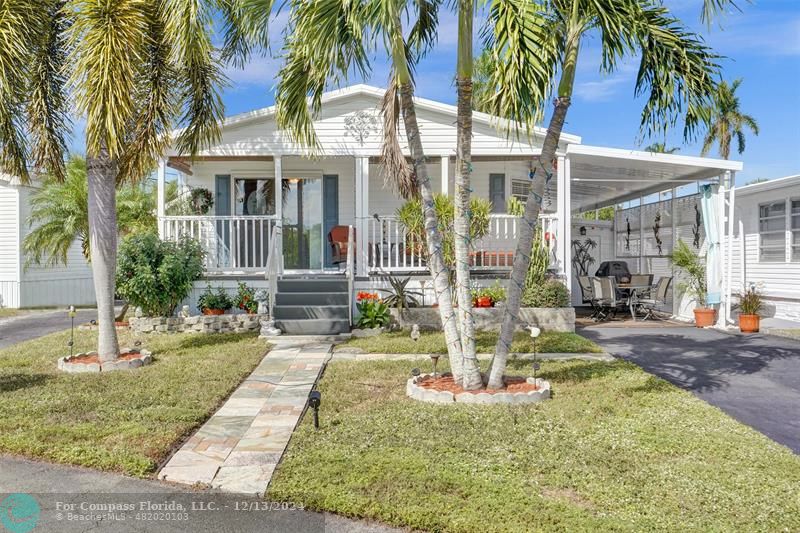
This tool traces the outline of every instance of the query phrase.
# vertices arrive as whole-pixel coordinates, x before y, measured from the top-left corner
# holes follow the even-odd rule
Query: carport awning
[[[743,167],[742,162],[687,156],[655,153],[570,144],[566,152],[570,162],[571,200],[571,211],[577,213],[612,205],[700,181],[716,180],[727,171],[740,171]]]

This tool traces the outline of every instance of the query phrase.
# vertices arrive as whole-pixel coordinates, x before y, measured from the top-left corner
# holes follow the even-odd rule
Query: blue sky
[[[699,21],[701,0],[666,0],[665,4],[680,18],[701,35],[718,54],[727,57],[722,61],[724,77],[729,80],[745,78],[739,92],[743,110],[757,118],[761,131],[760,136],[748,135],[746,152],[741,156],[734,154],[731,158],[744,160],[745,167],[736,180],[741,184],[756,178],[774,178],[800,173],[800,0],[755,0],[751,3],[739,2],[742,11],[731,11],[710,29]],[[564,130],[582,136],[584,144],[636,149],[642,103],[634,99],[633,90],[637,65],[634,58],[611,75],[599,74],[599,49],[596,40],[584,41],[573,101]],[[272,57],[254,58],[245,69],[227,71],[232,85],[223,93],[228,115],[271,105],[280,60]],[[437,49],[421,64],[417,74],[417,95],[448,103],[454,103],[455,93],[452,78],[455,66],[456,22],[452,15],[443,15]],[[370,79],[352,78],[351,83],[364,82],[384,87],[387,74],[384,58],[378,57],[374,61],[375,70]],[[683,146],[680,131],[676,130],[667,140],[668,145],[681,147],[680,154],[697,155],[700,150],[699,144]],[[275,51],[280,52],[279,30],[285,23],[285,15],[280,14],[274,22]]]

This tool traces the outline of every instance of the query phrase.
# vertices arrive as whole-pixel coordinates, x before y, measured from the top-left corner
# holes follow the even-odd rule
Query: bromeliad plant
[[[390,317],[388,305],[375,293],[362,291],[357,293],[356,299],[359,316],[357,327],[364,329],[371,329],[383,327],[389,323]]]

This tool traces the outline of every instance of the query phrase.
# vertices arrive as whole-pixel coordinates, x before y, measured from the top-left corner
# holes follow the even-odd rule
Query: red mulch
[[[115,321],[115,326],[118,327],[129,327],[129,322],[127,321]]]
[[[421,379],[417,384],[421,387],[441,391],[448,391],[457,394],[464,392],[475,394],[484,393],[492,394],[508,392],[510,393],[525,392],[525,393],[538,390],[538,386],[528,383],[524,377],[510,376],[504,377],[504,387],[500,389],[494,390],[482,389],[466,391],[459,385],[455,384],[452,374],[446,374],[438,375],[435,379],[431,376],[427,376]]]
[[[85,355],[72,359],[67,362],[70,364],[85,364],[100,363],[99,357],[95,353],[90,355]],[[119,360],[128,360],[135,359],[140,357],[140,353],[136,352],[131,352],[118,357]]]

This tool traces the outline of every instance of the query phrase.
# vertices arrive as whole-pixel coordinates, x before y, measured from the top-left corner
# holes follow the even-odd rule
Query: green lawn
[[[332,362],[322,380],[321,430],[315,432],[309,415],[300,423],[266,496],[344,515],[370,518],[423,530],[460,532],[523,531],[800,531],[800,457],[709,405],[627,362],[544,361],[541,372],[553,385],[555,398],[535,406],[432,405],[415,402],[404,397],[405,381],[415,361],[354,362]],[[512,361],[511,366],[522,374],[529,364]]]
[[[266,351],[265,344],[253,335],[196,335],[188,334],[146,337],[144,346],[154,352],[154,363],[139,370],[102,374],[65,374],[56,370],[57,357],[66,353],[69,332],[62,332],[0,350],[0,451],[138,476],[150,475],[179,440],[203,422],[256,366]],[[76,331],[76,351],[85,351],[93,348],[96,332]],[[130,339],[128,332],[120,335],[123,344]]]
[[[374,337],[353,338],[342,344],[343,346],[360,348],[367,353],[403,354],[436,353],[446,354],[447,350],[443,333],[439,332],[422,332],[419,341],[413,341],[408,331],[384,333]],[[603,350],[591,341],[575,333],[554,332],[546,331],[536,341],[538,353],[599,353]],[[478,353],[494,353],[497,339],[497,332],[479,331],[476,337],[476,346]],[[512,351],[518,353],[533,353],[532,339],[528,333],[520,331],[515,334]]]

